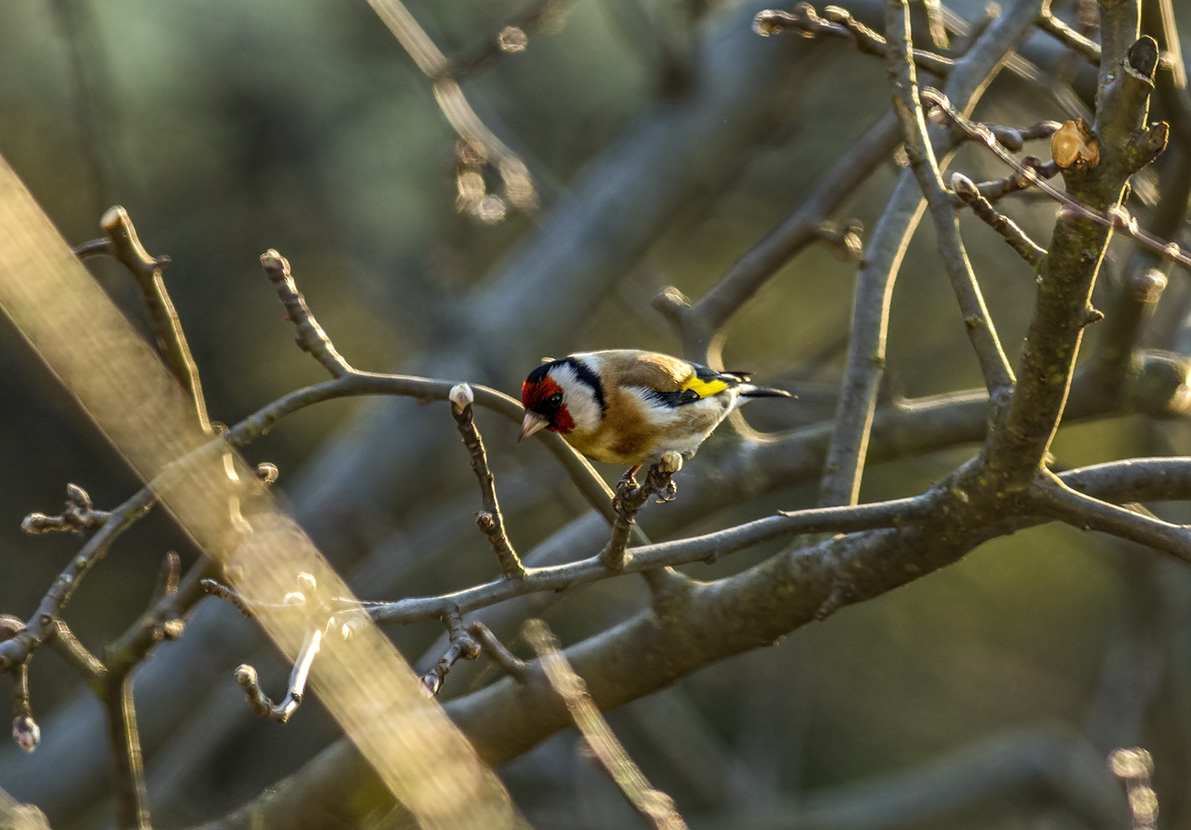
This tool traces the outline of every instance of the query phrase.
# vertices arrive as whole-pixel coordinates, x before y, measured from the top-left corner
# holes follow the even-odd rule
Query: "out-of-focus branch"
[[[1051,9],[1051,0],[1045,0],[1038,18],[1038,27],[1075,52],[1082,56],[1090,63],[1099,66],[1101,55],[1100,46],[1054,15]]]
[[[652,822],[660,830],[684,830],[687,826],[678,813],[672,798],[652,786],[616,738],[594,703],[583,680],[568,663],[553,635],[540,620],[529,620],[524,629],[526,638],[537,655],[543,671],[551,686],[564,701],[586,743],[635,809]]]
[[[1120,830],[1126,811],[1125,801],[1111,780],[1103,758],[1083,736],[1063,730],[1011,731],[907,769],[887,772],[811,795],[794,803],[779,800],[749,818],[749,830],[779,830],[795,825],[802,830],[890,830],[894,828],[919,826],[932,820],[955,824],[971,807],[994,801],[1005,804],[1030,804],[1032,808],[1052,807],[1074,817],[1082,826],[1099,830]],[[740,822],[727,817],[700,824],[701,830],[733,830]]]
[[[459,136],[469,147],[480,152],[499,172],[503,180],[506,198],[519,209],[532,209],[537,206],[537,195],[527,164],[489,129],[474,111],[458,82],[452,75],[450,62],[399,0],[369,0],[370,5],[424,74],[432,81],[434,97],[447,120]]]
[[[499,26],[496,35],[485,35],[470,47],[455,55],[449,61],[446,74],[458,80],[488,66],[502,55],[516,54],[527,48],[527,32],[534,29],[548,28],[552,29],[557,27],[571,4],[570,0],[531,0],[513,13]]]
[[[850,41],[858,51],[881,58],[888,57],[888,47],[886,39],[856,19],[846,10],[838,6],[827,6],[824,10],[824,16],[820,17],[810,3],[802,2],[795,6],[793,12],[778,10],[767,10],[758,14],[754,21],[754,30],[763,37],[788,31],[810,36],[826,35]],[[913,58],[923,71],[939,76],[946,76],[955,64],[951,59],[925,50],[913,49]]]
[[[744,304],[795,255],[820,238],[820,228],[855,190],[875,172],[881,163],[891,157],[900,137],[896,120],[888,115],[872,127],[813,185],[810,196],[798,208],[732,265],[714,287],[692,306],[675,290],[661,294],[654,304],[677,324],[687,353],[713,364],[718,361],[718,355],[709,356],[708,351],[714,348],[715,335]]]
[[[1154,312],[1167,284],[1170,262],[1149,248],[1140,248],[1131,252],[1121,285],[1115,290],[1109,315],[1094,355],[1093,370],[1099,381],[1096,387],[1107,400],[1116,397],[1137,363],[1137,347],[1145,325]],[[1186,217],[1186,207],[1191,196],[1191,145],[1171,147],[1174,156],[1161,178],[1159,199],[1146,224],[1150,234],[1159,239],[1177,239]]]

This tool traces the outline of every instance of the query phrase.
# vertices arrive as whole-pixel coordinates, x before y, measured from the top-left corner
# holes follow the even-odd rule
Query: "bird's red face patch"
[[[547,429],[564,434],[574,430],[574,421],[563,402],[563,390],[555,380],[547,376],[539,380],[533,381],[528,380],[523,383],[522,394],[523,407],[544,417],[548,423]]]

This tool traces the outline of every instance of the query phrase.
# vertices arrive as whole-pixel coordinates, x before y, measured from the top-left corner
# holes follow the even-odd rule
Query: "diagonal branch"
[[[586,684],[568,663],[553,635],[540,620],[529,620],[525,627],[526,638],[538,656],[541,667],[551,686],[564,701],[586,743],[635,809],[651,821],[658,830],[686,830],[687,826],[678,813],[672,799],[665,793],[653,787],[619,742],[591,698]]]
[[[128,269],[135,278],[146,306],[153,333],[166,365],[193,401],[199,425],[203,432],[211,434],[211,427],[196,365],[183,332],[180,320],[164,284],[163,269],[170,261],[168,257],[152,257],[146,252],[124,207],[117,206],[108,210],[101,219],[101,227],[107,237],[110,253]]]

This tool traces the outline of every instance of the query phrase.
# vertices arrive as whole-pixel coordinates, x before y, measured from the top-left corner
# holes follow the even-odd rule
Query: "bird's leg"
[[[618,482],[614,491],[613,500],[613,506],[616,511],[623,519],[629,520],[637,508],[628,506],[634,499],[638,486],[634,474],[641,469],[641,464],[633,466],[627,470]]]
[[[617,492],[637,487],[637,483],[635,479],[635,474],[642,468],[640,463],[629,468],[620,479],[616,488]]]

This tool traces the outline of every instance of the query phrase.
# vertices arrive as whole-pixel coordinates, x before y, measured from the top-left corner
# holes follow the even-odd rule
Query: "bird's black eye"
[[[563,401],[563,392],[556,392],[545,401],[545,407],[552,411],[560,409]]]

